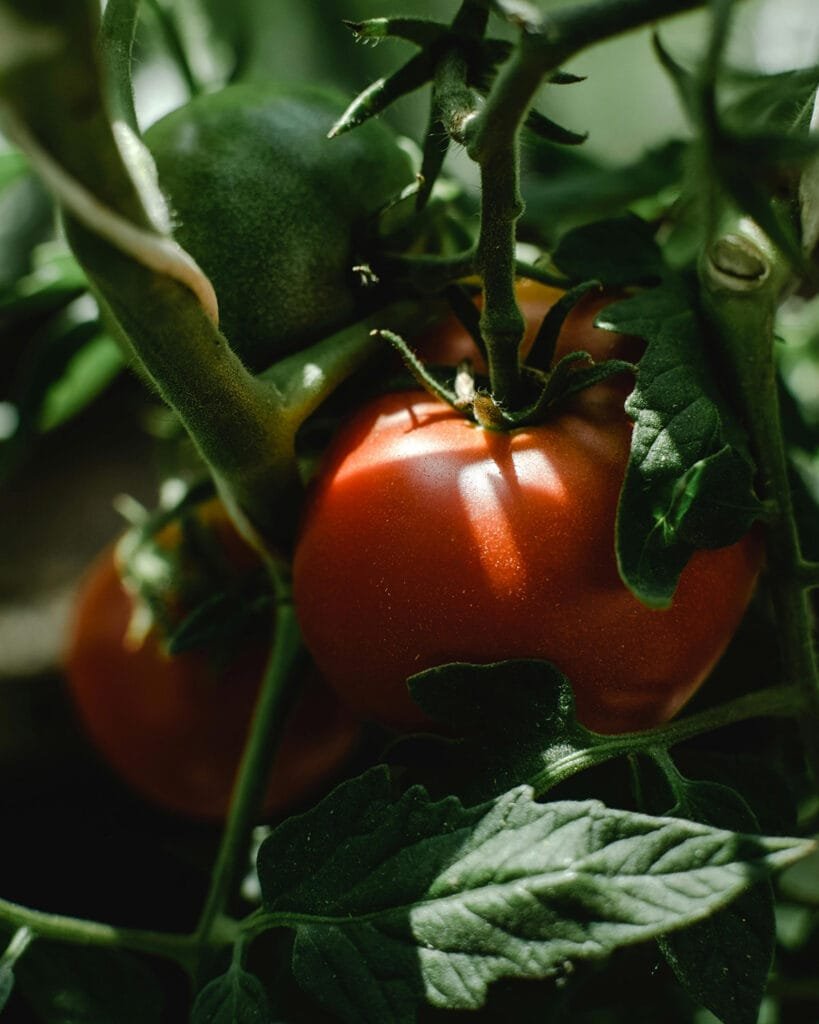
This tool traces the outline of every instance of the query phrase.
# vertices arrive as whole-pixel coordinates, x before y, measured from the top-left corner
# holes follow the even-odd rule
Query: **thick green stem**
[[[161,956],[175,961],[190,972],[195,966],[198,942],[192,935],[156,932],[122,928],[98,922],[39,911],[5,900],[0,900],[0,920],[14,928],[27,929],[36,937],[86,946],[131,950],[135,952]],[[227,944],[227,935],[220,935],[216,944],[221,945]]]
[[[785,446],[781,426],[774,356],[774,314],[791,273],[778,252],[751,221],[729,215],[719,237],[702,257],[700,269],[703,305],[712,326],[734,397],[748,429],[759,470],[758,490],[770,511],[766,522],[770,593],[779,634],[784,685],[797,685],[803,697],[804,713],[799,719],[809,765],[819,782],[819,674],[813,640],[813,625],[794,510]]]
[[[273,647],[238,773],[228,818],[211,880],[211,884],[196,932],[200,945],[208,945],[213,925],[220,919],[231,897],[238,878],[245,868],[251,828],[258,818],[269,781],[271,767],[285,717],[287,702],[283,699],[291,679],[294,665],[301,651],[300,635],[293,607],[286,598],[280,598],[276,620]]]
[[[177,412],[211,469],[221,492],[243,532],[269,551],[290,540],[301,495],[294,450],[297,427],[323,396],[370,351],[374,344],[360,332],[338,352],[323,350],[319,370],[308,383],[279,380],[287,393],[249,373],[217,329],[218,309],[212,285],[192,259],[167,234],[167,219],[150,158],[133,130],[128,63],[136,18],[136,0],[111,0],[103,28],[107,47],[114,47],[114,62],[95,48],[95,0],[66,5],[56,0],[45,0],[51,17],[43,47],[42,28],[19,16],[21,48],[30,40],[31,58],[15,63],[10,74],[0,76],[5,102],[0,108],[12,137],[23,148],[64,209],[68,236],[102,303],[120,327],[125,342],[169,405]],[[108,99],[123,118],[111,127]],[[107,58],[100,72],[96,59]]]
[[[640,732],[601,737],[595,745],[569,754],[550,763],[547,768],[529,781],[539,798],[559,783],[584,770],[629,753],[645,753],[660,747],[668,748],[699,735],[752,718],[775,716],[792,717],[805,707],[800,688],[776,686],[749,694],[720,706],[689,717],[678,719],[658,728]]]

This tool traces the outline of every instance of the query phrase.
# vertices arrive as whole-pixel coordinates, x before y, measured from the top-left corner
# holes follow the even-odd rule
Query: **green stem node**
[[[803,562],[797,530],[785,447],[781,426],[774,354],[774,319],[777,306],[790,282],[790,268],[764,234],[748,218],[727,214],[727,228],[702,256],[700,267],[701,295],[706,315],[712,325],[722,364],[727,370],[733,398],[747,426],[759,469],[758,490],[770,512],[766,524],[770,592],[779,632],[784,684],[798,686],[803,696],[805,714],[799,718],[808,760],[817,781],[819,777],[819,675],[813,641],[813,622],[802,568]]]

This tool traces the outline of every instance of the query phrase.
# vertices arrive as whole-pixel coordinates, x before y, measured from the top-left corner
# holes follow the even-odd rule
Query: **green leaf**
[[[620,373],[627,372],[634,373],[635,368],[634,364],[619,359],[610,359],[594,364],[590,354],[581,350],[568,353],[554,366],[536,401],[519,412],[503,413],[504,420],[515,426],[543,423],[549,410],[577,393]],[[581,366],[582,363],[593,364]]]
[[[233,964],[226,973],[207,984],[199,993],[192,1009],[191,1024],[272,1024],[273,1016],[264,986],[257,977]]]
[[[0,476],[9,473],[27,453],[29,447],[42,434],[59,426],[81,411],[108,386],[125,364],[120,348],[106,333],[94,315],[97,309],[69,308],[66,313],[50,324],[32,342],[24,372],[16,383],[14,396],[18,419],[15,432],[0,444]]]
[[[568,129],[553,121],[540,112],[532,109],[527,116],[525,123],[525,127],[541,138],[557,144],[575,146],[583,144],[588,139],[588,132],[581,133]]]
[[[726,75],[737,94],[732,96],[724,111],[726,123],[746,130],[750,127],[779,127],[785,130],[797,128],[801,122],[801,118],[794,120],[794,112],[802,107],[803,117],[809,114],[811,100],[819,84],[819,66],[814,66],[770,74],[762,74],[757,71],[727,70]]]
[[[328,138],[334,138],[358,126],[380,113],[401,97],[419,88],[429,81],[434,69],[434,63],[427,51],[421,51],[396,71],[386,78],[381,78],[372,83],[356,97],[333,126],[328,134]]]
[[[343,785],[307,814],[284,822],[264,843],[257,860],[267,923],[295,928],[293,967],[298,983],[347,1022],[385,1024],[411,1022],[422,1002],[449,1009],[475,1009],[484,1004],[487,986],[500,977],[540,978],[556,975],[575,959],[599,959],[615,950],[696,922],[724,906],[754,882],[809,852],[813,845],[802,840],[745,836],[674,818],[657,818],[610,809],[595,801],[537,804],[526,786],[477,807],[465,807],[453,797],[434,803],[419,786],[395,798],[387,771],[377,769]]]
[[[409,737],[389,751],[392,764],[408,757],[424,766],[418,780],[438,795],[454,792],[469,803],[492,798],[523,782],[531,784],[540,796],[549,788],[553,772],[560,772],[569,758],[590,750],[600,739],[576,722],[573,691],[567,678],[549,662],[523,659],[484,665],[454,663],[427,670],[407,680],[413,698],[429,716],[466,740],[445,741],[440,738]]]
[[[71,418],[84,408],[109,385],[125,366],[123,354],[118,344],[100,328],[68,361],[60,377],[52,383],[44,395],[39,417],[39,429],[44,432],[54,429]]]
[[[682,284],[672,281],[608,308],[598,317],[598,326],[644,338],[649,345],[640,361],[635,389],[626,403],[626,410],[635,421],[631,453],[619,505],[617,521],[617,553],[621,576],[633,592],[646,603],[662,608],[670,603],[681,571],[696,548],[716,548],[740,540],[762,509],[752,490],[754,468],[745,451],[736,425],[712,384],[702,342],[704,331]]]
[[[551,257],[556,266],[574,281],[587,281],[595,279],[606,285],[613,286],[653,282],[662,277],[665,271],[662,254],[654,238],[654,229],[640,218],[630,215],[596,222],[572,230],[561,239]]]
[[[123,952],[88,948],[37,940],[16,967],[17,982],[20,990],[43,1024],[161,1024],[163,1017],[163,1001],[155,975],[137,959]]]
[[[765,881],[742,894],[729,906],[713,916],[686,929],[660,939],[660,947],[678,979],[691,996],[706,1007],[725,1024],[756,1024],[773,959],[775,943],[774,896],[770,882]],[[670,813],[720,827],[746,832],[758,832],[758,825],[754,815],[740,794],[719,783],[691,780],[675,775],[675,785],[678,804]]]
[[[568,316],[581,299],[594,289],[599,290],[601,284],[597,281],[585,281],[566,292],[549,310],[541,323],[527,359],[527,365],[547,372],[551,368],[559,334]]]

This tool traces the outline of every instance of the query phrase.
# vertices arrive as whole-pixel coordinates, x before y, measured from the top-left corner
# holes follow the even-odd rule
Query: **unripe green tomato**
[[[239,355],[253,368],[260,369],[353,320],[363,295],[352,266],[366,258],[365,229],[373,214],[395,197],[414,177],[410,160],[386,125],[373,120],[334,140],[325,136],[346,106],[345,98],[331,90],[302,86],[241,83],[194,99],[153,125],[145,135],[157,165],[160,185],[169,202],[177,238],[211,278],[219,300],[221,328]]]

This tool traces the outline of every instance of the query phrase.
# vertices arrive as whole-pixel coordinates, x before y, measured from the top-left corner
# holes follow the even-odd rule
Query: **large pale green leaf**
[[[278,827],[262,846],[257,863],[268,924],[295,928],[294,971],[299,983],[347,1022],[411,1022],[423,1001],[444,1008],[475,1009],[483,1004],[488,984],[502,977],[543,978],[564,970],[575,959],[602,958],[620,947],[650,939],[701,920],[727,904],[756,881],[808,852],[813,845],[802,840],[746,836],[675,818],[657,818],[610,809],[595,801],[537,804],[526,786],[474,808],[451,798],[434,803],[419,786],[395,797],[387,772],[375,770],[340,787],[313,810]]]

